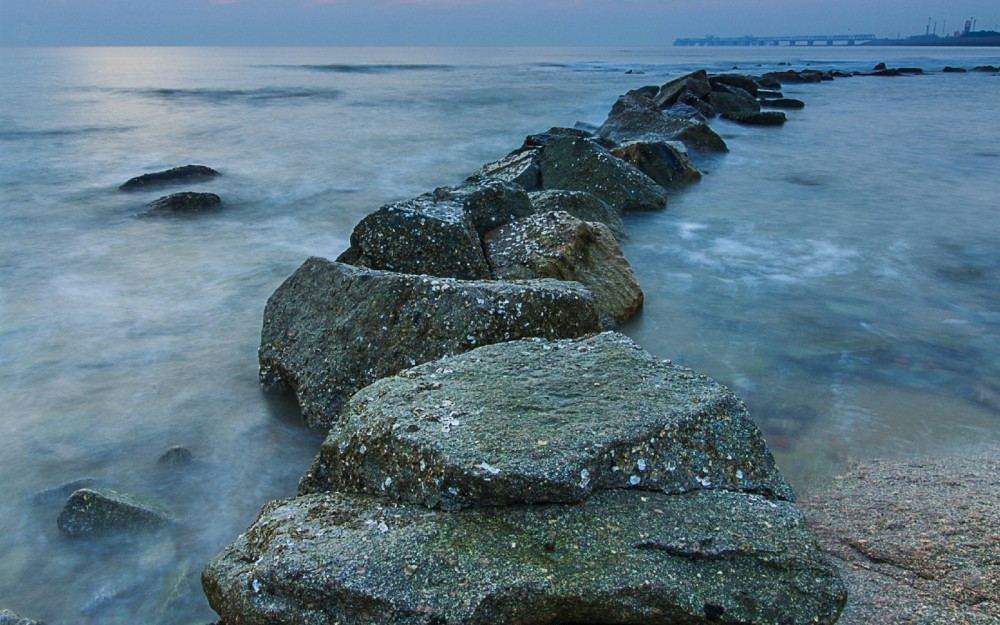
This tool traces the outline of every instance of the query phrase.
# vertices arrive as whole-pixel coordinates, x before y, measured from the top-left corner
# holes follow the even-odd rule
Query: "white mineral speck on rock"
[[[744,476],[742,471],[741,470],[737,470],[735,475],[737,479],[743,479]]]
[[[634,475],[630,477],[629,481],[630,485],[635,486],[641,483],[641,478],[637,476]]]
[[[646,462],[644,459],[640,459],[637,464],[638,466],[639,471],[645,471],[646,469]]]

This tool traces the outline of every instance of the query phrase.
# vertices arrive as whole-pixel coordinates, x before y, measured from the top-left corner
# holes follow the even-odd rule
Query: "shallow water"
[[[203,623],[214,619],[197,585],[202,564],[244,529],[267,500],[291,495],[323,438],[302,428],[292,402],[260,393],[255,372],[262,309],[269,294],[310,254],[333,258],[345,248],[354,222],[382,204],[453,183],[520,144],[524,135],[558,125],[600,124],[619,93],[700,67],[761,72],[788,61],[795,67],[869,69],[876,61],[935,69],[1000,62],[992,50],[820,49],[593,49],[130,49],[0,49],[0,416],[0,605],[52,623]],[[753,129],[715,121],[732,153],[697,161],[707,174],[701,183],[672,195],[668,212],[628,216],[625,250],[646,293],[645,311],[623,329],[653,353],[705,371],[746,399],[792,485],[801,490],[823,483],[853,459],[876,455],[942,453],[971,442],[1000,440],[1000,220],[996,216],[1000,186],[1000,77],[970,73],[895,78],[854,78],[784,89],[808,104],[782,128]],[[83,477],[157,500],[175,515],[178,524],[158,534],[91,540],[66,539],[54,525],[65,495],[37,496],[41,490]],[[122,193],[116,187],[132,176],[191,162],[214,166],[225,175],[190,188],[221,194],[225,210],[193,219],[136,219],[143,204],[169,191]],[[156,458],[174,444],[194,452],[191,466],[158,468]]]

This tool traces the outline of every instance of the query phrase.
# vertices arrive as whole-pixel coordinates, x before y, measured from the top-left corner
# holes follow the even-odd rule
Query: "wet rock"
[[[597,145],[605,149],[611,149],[615,147],[614,142],[610,141],[591,132],[573,128],[554,127],[543,133],[539,133],[526,137],[521,149],[540,148],[544,147],[559,139],[565,138],[580,139],[592,142]]]
[[[118,188],[122,190],[138,190],[176,184],[183,184],[195,182],[218,176],[219,172],[202,165],[192,165],[187,165],[167,170],[138,176],[129,180]]]
[[[784,113],[775,111],[751,113],[727,113],[721,116],[724,119],[745,125],[760,126],[779,126],[784,124],[787,119]]]
[[[660,87],[655,85],[648,85],[636,89],[637,92],[642,94],[648,97],[653,98],[659,93]]]
[[[265,388],[289,387],[296,392],[304,419],[310,427],[326,428],[339,419],[342,406],[353,393],[376,380],[411,366],[492,343],[525,337],[566,338],[598,331],[600,326],[592,294],[579,284],[549,280],[516,283],[499,281],[470,282],[374,271],[311,257],[273,293],[265,308],[260,351],[260,379]]]
[[[973,67],[972,71],[979,72],[992,73],[996,73],[1000,72],[1000,67],[989,65],[982,66]]]
[[[529,197],[535,214],[556,211],[564,211],[577,218],[584,221],[601,223],[608,227],[616,238],[620,241],[626,238],[625,228],[621,218],[615,210],[605,202],[592,194],[580,191],[551,190],[531,193]]]
[[[539,153],[538,149],[529,148],[516,150],[499,160],[483,166],[474,177],[492,178],[516,184],[528,191],[542,191],[542,184],[540,166],[538,159]]]
[[[758,83],[767,88],[773,88],[770,86],[777,82],[776,88],[780,88],[780,84],[790,84],[817,83],[823,81],[823,76],[822,72],[810,70],[804,70],[800,72],[793,70],[785,70],[787,71],[765,73],[761,78],[769,83],[766,85],[758,80]]]
[[[784,97],[783,93],[780,91],[762,90],[758,90],[757,96],[759,100],[775,99],[779,99]]]
[[[187,465],[191,463],[193,457],[191,451],[184,447],[176,446],[170,448],[159,457],[157,461],[157,465],[168,467],[177,467]]]
[[[776,99],[772,99],[762,100],[760,103],[761,107],[765,108],[788,109],[792,110],[803,109],[806,104],[802,101],[797,99],[787,98],[778,98]]]
[[[775,90],[780,90],[782,86],[781,82],[774,77],[765,75],[758,77],[755,79],[759,86],[764,89]]]
[[[462,279],[489,279],[491,275],[482,252],[480,234],[515,218],[532,214],[532,209],[527,194],[522,188],[499,179],[480,178],[457,187],[444,187],[410,200],[387,205],[363,218],[351,234],[351,247],[339,257],[338,261],[362,267],[413,274],[421,274]]]
[[[452,514],[361,495],[320,494],[268,504],[248,531],[208,564],[201,579],[211,607],[227,622],[255,625],[286,623],[358,625],[374,623],[462,625],[582,623],[630,624],[705,623],[834,623],[847,597],[842,584],[815,546],[793,505],[741,493],[710,491],[676,495],[616,490],[596,494],[583,505],[550,505],[471,509]]]
[[[613,150],[611,154],[626,161],[648,176],[658,184],[664,187],[668,187],[694,183],[701,180],[702,174],[691,162],[680,144],[660,141],[656,142],[634,142]]]
[[[885,62],[880,62],[874,66],[872,71],[879,71],[886,70],[887,66]]]
[[[757,97],[759,89],[759,85],[752,77],[740,74],[720,74],[718,75],[709,76],[709,81],[713,90],[719,85],[723,85],[731,87],[735,87],[747,92],[753,97]]]
[[[657,94],[653,99],[658,108],[667,108],[679,101],[685,93],[696,99],[702,99],[708,96],[712,90],[712,86],[705,70],[698,70],[666,83],[661,86]]]
[[[139,215],[145,217],[201,213],[221,208],[221,198],[213,193],[182,192],[162,197],[146,205],[146,210]]]
[[[544,188],[588,192],[621,212],[664,210],[667,204],[667,195],[664,189],[643,173],[624,161],[615,157],[605,149],[589,141],[566,137],[555,140],[541,150],[539,160]]]
[[[962,68],[947,66],[945,66],[942,71],[944,73],[967,73],[968,70]]]
[[[58,528],[70,536],[77,536],[114,531],[144,530],[161,526],[171,521],[166,512],[132,495],[107,489],[95,489],[85,488],[72,493],[57,520]]]
[[[612,232],[604,224],[583,221],[563,211],[554,211],[514,221],[487,234],[484,240],[484,248],[488,261],[497,277],[507,280],[552,279],[578,282],[591,291],[603,326],[612,328],[632,317],[642,307],[643,293]]]
[[[760,111],[760,105],[751,94],[737,87],[729,87],[725,85],[720,85],[721,90],[714,90],[709,95],[709,101],[716,112],[721,115],[722,114],[735,112],[740,113],[755,113]]]
[[[300,494],[322,491],[366,492],[432,507],[452,509],[478,505],[581,501],[598,490],[627,488],[674,493],[710,489],[757,492],[771,498],[792,499],[794,495],[778,471],[759,430],[741,402],[728,389],[691,370],[659,362],[625,336],[611,332],[588,338],[562,341],[526,340],[487,346],[462,355],[419,366],[360,390],[348,403],[340,427],[332,430],[310,470],[300,480]]]
[[[618,98],[607,119],[598,130],[596,134],[619,143],[624,143],[632,141],[680,141],[691,150],[698,151],[721,152],[728,151],[725,143],[705,122],[678,115],[665,114],[654,101],[634,90]]]
[[[0,612],[0,625],[45,625],[44,621],[39,621],[21,617],[21,616],[10,610],[2,609]]]
[[[680,103],[675,104],[667,109],[663,109],[662,113],[670,118],[678,118],[703,123],[707,123],[708,118],[715,116],[714,109],[706,102],[700,101],[700,109],[686,104]],[[701,112],[706,110],[706,113]]]
[[[899,69],[891,68],[890,69],[878,70],[865,75],[872,76],[881,76],[892,77],[903,76]]]
[[[83,488],[92,488],[102,485],[103,481],[97,478],[91,477],[85,477],[72,480],[59,485],[47,488],[37,492],[31,497],[31,501],[36,504],[45,504],[59,502],[64,502],[68,496],[74,492]]]
[[[901,67],[897,70],[902,74],[920,75],[924,73],[922,68],[912,67]]]
[[[980,625],[1000,623],[1000,561],[1000,509],[995,502],[1000,487],[1000,448],[966,449],[960,455],[899,460],[871,460],[853,466],[830,485],[805,495],[799,505],[819,542],[841,572],[851,597],[840,622],[844,625],[865,625],[869,623],[966,623]]]

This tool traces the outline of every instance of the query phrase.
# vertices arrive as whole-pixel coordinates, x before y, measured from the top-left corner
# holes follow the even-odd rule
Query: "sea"
[[[379,206],[460,181],[520,145],[525,135],[555,127],[601,125],[617,96],[632,88],[663,83],[695,69],[753,74],[786,69],[869,71],[876,63],[923,68],[925,76],[847,78],[785,87],[784,94],[807,103],[780,128],[757,128],[712,121],[732,151],[722,155],[691,155],[705,178],[692,186],[672,191],[666,212],[627,215],[623,250],[645,292],[645,308],[620,329],[656,356],[703,371],[741,396],[755,417],[787,479],[799,493],[828,486],[850,465],[872,457],[943,456],[1000,439],[1000,76],[985,73],[940,73],[945,66],[1000,65],[997,49],[823,48],[80,48],[0,49],[0,606],[52,624],[203,624],[216,620],[199,588],[203,564],[246,529],[267,501],[293,496],[324,435],[303,427],[294,401],[259,389],[257,356],[263,309],[268,296],[310,255],[333,259],[345,249],[355,222]],[[114,488],[156,501],[176,522],[156,532],[71,539],[55,523],[70,491],[82,485]],[[184,218],[139,218],[145,204],[173,190],[213,191],[223,198],[221,211]],[[130,177],[191,163],[214,167],[222,176],[182,188],[125,193],[117,188]],[[157,460],[174,445],[191,450],[190,463],[167,466]]]

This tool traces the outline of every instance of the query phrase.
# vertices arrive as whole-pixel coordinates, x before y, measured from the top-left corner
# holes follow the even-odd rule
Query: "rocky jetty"
[[[213,193],[182,192],[162,197],[148,204],[145,211],[139,214],[143,217],[192,214],[212,211],[221,207],[221,198]]]
[[[701,152],[728,152],[727,144],[708,125],[700,112],[683,102],[676,102],[666,110],[661,110],[659,97],[654,100],[637,91],[631,91],[619,97],[612,108],[607,119],[597,130],[597,134],[618,143],[638,141],[679,141],[692,151]],[[692,117],[691,110],[697,115]]]
[[[163,171],[141,175],[133,178],[121,185],[119,189],[128,191],[139,190],[176,184],[184,184],[196,182],[215,177],[221,174],[208,166],[190,164]]]
[[[59,529],[71,536],[79,536],[112,531],[127,531],[151,529],[169,523],[171,519],[165,511],[132,495],[107,489],[97,489],[86,488],[73,492],[56,521]]]
[[[629,163],[644,173],[657,183],[664,187],[673,187],[690,184],[701,180],[702,174],[691,162],[681,143],[661,141],[635,141],[612,150],[613,155]]]
[[[520,281],[466,281],[375,271],[311,257],[277,289],[266,304],[259,357],[261,383],[268,388],[288,387],[296,393],[304,419],[309,426],[325,428],[339,421],[341,407],[353,393],[379,378],[391,375],[411,366],[492,343],[528,337],[570,338],[601,330],[593,295],[577,283],[552,280]]]

